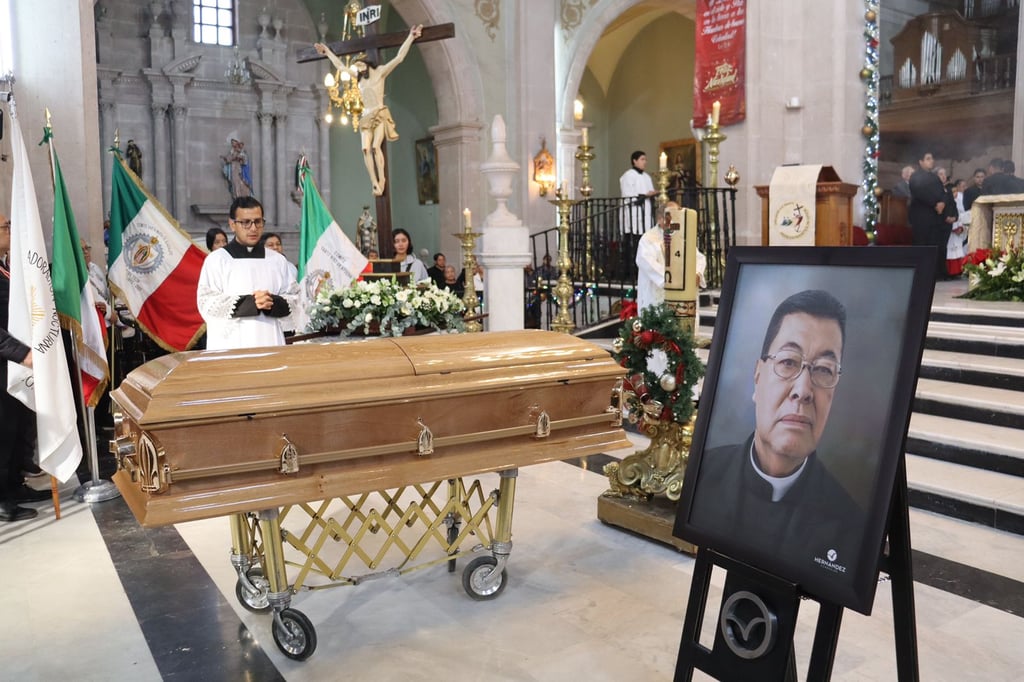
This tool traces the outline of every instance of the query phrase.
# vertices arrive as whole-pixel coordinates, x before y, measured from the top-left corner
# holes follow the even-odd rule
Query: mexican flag
[[[11,264],[8,332],[32,348],[32,368],[8,362],[8,382],[5,390],[36,412],[39,466],[63,482],[74,475],[83,454],[77,426],[77,416],[71,381],[51,281],[51,265],[47,254],[31,169],[13,101],[10,106],[12,156],[14,161],[11,200]]]
[[[127,304],[142,329],[162,347],[171,351],[189,350],[206,330],[197,306],[196,297],[200,271],[206,254],[191,239],[142,184],[140,180],[116,153],[113,165],[108,254],[108,279],[111,290]]]
[[[348,287],[366,267],[368,261],[345,234],[330,214],[313,182],[311,173],[307,167],[304,171],[302,182],[303,195],[298,272],[300,288],[300,310],[293,316],[296,330],[304,330],[308,323],[307,311],[314,302],[319,289],[343,289]]]
[[[94,408],[110,380],[106,355],[107,342],[105,322],[96,307],[88,270],[82,251],[80,239],[61,169],[52,140],[52,131],[48,126],[44,131],[44,141],[49,141],[54,193],[53,244],[52,277],[55,302],[61,326],[70,332],[76,346],[84,403]]]

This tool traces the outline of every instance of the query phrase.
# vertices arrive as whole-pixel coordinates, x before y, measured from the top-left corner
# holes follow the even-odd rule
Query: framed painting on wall
[[[434,141],[432,137],[415,140],[417,191],[419,204],[426,205],[438,203],[438,176]]]
[[[673,194],[680,189],[702,186],[702,175],[701,150],[697,141],[691,137],[663,142],[659,146],[660,152],[664,152],[667,157],[669,170],[674,172],[669,181],[669,193]]]

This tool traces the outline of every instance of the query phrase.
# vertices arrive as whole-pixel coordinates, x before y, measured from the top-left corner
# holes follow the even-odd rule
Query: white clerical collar
[[[782,499],[788,491],[800,476],[807,463],[806,459],[794,473],[784,477],[773,477],[763,472],[758,465],[754,452],[754,444],[752,439],[749,454],[752,466],[757,474],[772,486],[773,491],[772,498],[772,502],[776,502]]]

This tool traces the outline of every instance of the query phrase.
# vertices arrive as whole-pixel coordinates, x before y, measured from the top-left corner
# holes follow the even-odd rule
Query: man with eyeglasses
[[[769,323],[754,370],[755,428],[745,442],[708,450],[701,458],[695,504],[715,511],[706,521],[730,536],[767,553],[798,562],[813,561],[819,558],[830,563],[832,571],[853,562],[858,541],[851,531],[860,528],[863,511],[821,461],[817,452],[841,378],[846,319],[845,308],[832,294],[819,290],[805,290],[789,296],[776,308]]]
[[[200,275],[197,293],[198,308],[207,324],[207,349],[233,349],[266,346],[285,345],[281,321],[288,317],[298,301],[299,287],[284,256],[274,250],[266,249],[261,242],[264,226],[263,207],[257,199],[248,196],[235,198],[229,210],[229,223],[235,238],[225,247],[212,252],[206,257]]]

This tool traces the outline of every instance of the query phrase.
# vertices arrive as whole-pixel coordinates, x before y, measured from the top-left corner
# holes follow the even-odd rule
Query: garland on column
[[[883,190],[878,184],[879,130],[879,35],[878,4],[877,0],[865,0],[864,21],[865,52],[864,65],[859,74],[866,87],[865,114],[862,133],[866,140],[863,164],[863,175],[862,186],[864,193],[863,201],[865,229],[869,241],[873,243],[879,215],[879,204],[878,199]]]

